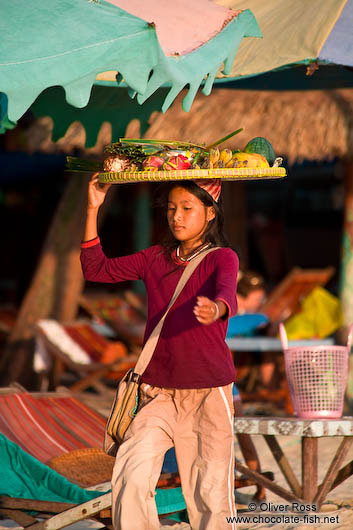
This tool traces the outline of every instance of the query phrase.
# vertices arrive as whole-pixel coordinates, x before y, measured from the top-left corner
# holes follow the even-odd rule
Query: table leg
[[[319,509],[327,494],[330,490],[333,483],[338,473],[338,471],[353,442],[353,437],[344,437],[331,463],[324,479],[321,485],[319,486],[318,491],[314,499],[314,502]]]
[[[270,480],[261,474],[257,472],[252,470],[238,462],[236,464],[236,469],[245,476],[253,480],[257,483],[268,489],[273,492],[280,497],[292,503],[293,502],[302,503],[302,499],[296,496],[291,492],[276,484],[274,481]]]
[[[331,491],[348,478],[353,475],[353,460],[352,460],[339,470],[335,479],[330,489],[330,491]]]
[[[297,497],[301,497],[302,493],[302,489],[293,471],[276,438],[272,435],[263,435],[264,438],[271,451],[271,452],[283,474],[286,480],[292,491]]]
[[[318,477],[318,438],[304,437],[302,439],[302,497],[304,501],[312,502],[317,491]]]

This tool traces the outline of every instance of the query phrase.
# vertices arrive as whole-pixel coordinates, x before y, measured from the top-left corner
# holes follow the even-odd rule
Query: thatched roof
[[[188,140],[198,143],[209,143],[218,139],[238,128],[243,127],[244,131],[226,143],[227,147],[243,149],[249,139],[258,136],[266,137],[273,145],[277,155],[283,155],[290,164],[304,160],[329,160],[335,157],[352,157],[353,149],[353,89],[302,91],[259,91],[218,88],[209,96],[198,95],[189,114],[183,111],[179,100],[186,94],[181,94],[166,114],[154,112],[150,119],[150,127],[145,136],[149,138]],[[69,152],[78,147],[82,153],[94,156],[102,152],[104,145],[111,142],[111,125],[105,122],[100,129],[96,145],[90,149],[85,149],[85,130],[78,121],[72,124],[63,138],[54,144],[51,140],[52,120],[48,117],[39,119],[27,132],[28,151],[42,150],[49,152],[65,151]],[[140,137],[140,122],[136,119],[131,122],[126,132],[127,137]]]
[[[329,160],[337,156],[341,157],[352,156],[353,150],[353,89],[347,89],[320,91],[254,91],[236,90],[223,88],[214,90],[210,96],[197,95],[190,113],[185,113],[180,106],[180,102],[176,101],[171,109],[164,115],[155,116],[145,137],[163,139],[179,139],[210,143],[243,126],[244,131],[227,142],[227,147],[242,149],[252,137],[263,136],[271,142],[278,156],[284,155],[290,163],[306,160]]]
[[[75,154],[77,148],[83,157],[89,155],[96,156],[101,154],[105,145],[111,142],[111,128],[109,123],[103,123],[100,128],[96,144],[93,148],[85,148],[86,132],[82,124],[78,121],[73,122],[67,130],[65,135],[56,142],[52,141],[53,121],[50,116],[45,116],[37,119],[27,128],[22,133],[23,145],[21,145],[22,150],[31,153],[39,151],[49,153],[58,153],[62,152]],[[11,131],[6,132],[8,137],[17,134],[18,128],[16,128]]]

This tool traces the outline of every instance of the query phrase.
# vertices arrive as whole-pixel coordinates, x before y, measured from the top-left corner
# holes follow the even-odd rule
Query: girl
[[[232,386],[236,374],[230,351],[225,342],[228,318],[236,312],[236,281],[239,260],[232,250],[227,248],[223,234],[223,219],[219,201],[221,187],[219,180],[183,181],[169,184],[163,197],[170,237],[161,245],[157,245],[128,256],[109,259],[104,255],[96,230],[98,209],[103,202],[109,185],[100,187],[96,173],[89,184],[89,191],[85,240],[82,245],[81,261],[85,278],[92,281],[110,282],[143,279],[148,297],[148,315],[144,339],[144,343],[165,312],[183,270],[193,258],[212,246],[221,247],[207,255],[194,272],[168,314],[152,358],[141,379],[141,402],[139,410],[119,448],[112,478],[113,516],[114,527],[119,530],[159,530],[160,526],[154,496],[165,452],[174,445],[190,524],[193,530],[211,530],[236,529],[235,523],[229,523],[227,519],[236,515],[234,496],[233,421]]]

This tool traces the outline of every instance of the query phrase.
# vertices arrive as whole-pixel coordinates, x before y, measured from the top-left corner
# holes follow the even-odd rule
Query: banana
[[[212,164],[212,167],[217,167],[217,164],[220,157],[220,152],[218,148],[211,148],[209,154],[210,164]],[[211,165],[210,166],[211,168]]]
[[[229,149],[224,149],[220,152],[220,156],[219,159],[223,161],[225,165],[226,166],[229,161],[232,160],[232,151]]]
[[[236,159],[232,158],[226,165],[227,168],[234,168],[238,167],[238,161]]]
[[[245,167],[254,168],[258,167],[262,168],[269,167],[268,161],[261,155],[253,153],[238,152],[233,155],[233,159],[238,160],[238,167]]]

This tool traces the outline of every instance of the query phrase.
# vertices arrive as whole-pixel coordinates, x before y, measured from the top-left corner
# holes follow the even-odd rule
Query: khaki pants
[[[118,451],[112,478],[113,512],[113,523],[116,530],[159,530],[160,526],[155,501],[155,488],[161,472],[165,452],[174,445],[178,464],[182,487],[192,530],[236,530],[236,523],[228,523],[225,517],[236,516],[234,496],[233,412],[232,393],[232,384],[216,388],[184,390],[158,388],[143,384],[142,389],[142,406],[129,428],[124,441]]]

